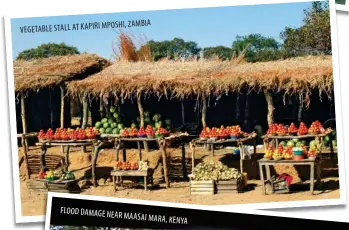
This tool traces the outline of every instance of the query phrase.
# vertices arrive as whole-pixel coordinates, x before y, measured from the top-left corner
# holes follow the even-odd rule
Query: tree
[[[149,46],[154,60],[157,61],[162,58],[176,59],[177,58],[185,58],[194,57],[198,56],[198,55],[201,50],[201,48],[199,48],[197,43],[192,41],[184,41],[183,39],[179,38],[174,38],[173,40],[169,41],[168,40],[162,41],[154,41],[152,40],[147,43]]]
[[[265,37],[260,34],[252,34],[245,36],[237,36],[235,40],[232,45],[232,50],[234,54],[239,55],[246,49],[245,59],[249,62],[267,61],[274,60],[282,58],[283,53],[280,49],[280,44],[273,38],[269,37]]]
[[[203,54],[205,59],[208,59],[217,56],[219,59],[224,60],[229,60],[231,59],[233,54],[233,50],[231,48],[223,46],[217,46],[215,47],[207,47],[203,49]]]
[[[62,56],[76,54],[80,54],[80,53],[77,48],[73,46],[69,46],[64,43],[57,44],[55,43],[46,43],[48,44],[43,44],[35,48],[25,50],[19,53],[16,59],[19,60],[31,60],[36,59],[45,58],[53,56]]]
[[[328,3],[317,2],[313,2],[311,8],[304,11],[304,16],[303,23],[305,24],[298,28],[294,28],[286,27],[284,31],[282,31],[280,35],[284,42],[283,47],[286,51],[289,57],[308,55],[329,55],[332,53],[331,40],[330,14],[329,12]]]

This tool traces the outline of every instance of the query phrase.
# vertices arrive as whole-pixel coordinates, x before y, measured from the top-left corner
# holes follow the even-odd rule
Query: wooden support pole
[[[27,126],[26,115],[25,98],[24,93],[21,93],[20,97],[21,103],[21,114],[22,124],[23,134],[26,134],[27,132]],[[22,139],[22,145],[24,142],[22,137]]]
[[[83,106],[83,110],[82,125],[81,127],[84,129],[86,129],[88,120],[88,106],[87,97],[84,97],[82,102]],[[86,146],[83,146],[82,149],[83,152],[86,153]]]
[[[302,118],[303,108],[303,95],[302,92],[299,96],[299,105],[297,118],[298,122],[301,122]]]
[[[144,111],[141,101],[141,93],[138,93],[137,96],[137,103],[140,116],[140,127],[141,127],[145,128],[144,115]],[[149,152],[149,149],[148,144],[145,140],[143,143],[145,151],[148,152]]]
[[[207,107],[206,97],[203,94],[202,99],[202,120],[201,118],[202,122],[203,128],[207,127],[206,119]]]
[[[170,184],[168,176],[167,162],[166,145],[166,141],[164,140],[159,140],[158,142],[162,156],[163,164],[164,176],[165,178],[166,188],[169,188],[170,186]]]
[[[268,113],[267,118],[268,124],[269,126],[274,123],[274,111],[275,109],[272,96],[271,96],[270,92],[267,91],[269,90],[264,90],[264,94],[267,102],[268,109]]]
[[[65,95],[65,90],[64,85],[61,84],[59,87],[60,87],[61,93],[61,102],[60,119],[60,127],[63,128],[64,128],[64,123],[65,107],[65,99],[64,101]],[[64,146],[61,146],[61,152],[64,153]]]
[[[181,110],[182,120],[182,124],[185,125],[185,110],[184,103],[185,102],[181,101]]]

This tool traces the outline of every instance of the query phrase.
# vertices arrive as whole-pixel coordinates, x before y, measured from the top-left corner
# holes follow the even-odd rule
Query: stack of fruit
[[[210,136],[210,131],[211,131],[209,127],[207,127],[203,129],[200,134],[200,139],[203,140],[207,140]]]
[[[325,132],[325,130],[320,122],[318,120],[314,122],[313,122],[310,127],[308,131],[310,133],[308,134],[316,135],[321,133],[324,134]]]
[[[298,135],[304,135],[308,134],[308,129],[303,121],[302,123],[301,121],[298,131]]]
[[[277,125],[277,132],[276,130],[277,134],[277,135],[282,136],[288,135],[287,134],[287,130],[285,126],[281,124]]]
[[[152,126],[151,125],[147,125],[145,132],[146,132],[146,136],[149,138],[154,138],[155,136],[155,132]]]
[[[137,137],[138,133],[138,131],[135,127],[131,127],[129,130],[129,136],[132,137]]]
[[[146,137],[147,136],[144,128],[142,127],[138,130],[137,137],[142,138]]]
[[[311,159],[315,159],[317,156],[319,152],[316,146],[311,146],[309,149],[308,153],[307,154],[308,158]]]
[[[150,112],[146,112],[148,111],[144,112],[144,124],[146,125],[150,125],[158,129],[161,127],[163,127],[168,130],[171,130],[172,126],[171,124],[171,120],[169,119],[162,120],[162,115],[157,113],[152,116],[151,116]],[[137,118],[138,126],[140,126],[141,120],[140,122],[140,117]]]
[[[225,164],[224,166],[221,162],[215,163],[217,162],[202,162],[197,165],[193,170],[192,176],[192,180],[197,181],[202,181],[213,180],[217,181],[222,180],[240,180],[242,179],[242,175],[237,169],[233,168],[228,168]]]
[[[267,129],[267,134],[269,135],[273,135],[272,136],[277,134],[278,128],[278,124],[271,124],[269,127],[268,131]]]
[[[237,125],[235,126],[228,127],[229,131],[230,131],[230,135],[232,139],[237,139],[240,135],[241,137],[242,131],[239,125]]]
[[[288,133],[292,135],[297,135],[298,130],[294,123],[292,122],[288,128]]]
[[[38,135],[38,139],[41,140],[45,140],[46,139],[46,135],[43,129],[41,129]]]
[[[45,134],[44,130],[40,130],[38,137],[39,140],[78,140],[95,139],[99,132],[91,127],[90,127],[86,129],[78,128],[76,130],[68,128],[69,129],[63,128],[57,128],[54,133],[54,131],[50,128]]]
[[[282,145],[280,144],[276,150],[274,151],[273,155],[273,159],[276,160],[281,160],[283,157],[283,153],[284,149]]]
[[[122,133],[120,133],[122,137],[129,137],[129,130],[126,128],[125,128],[120,132]]]
[[[218,138],[223,139],[225,139],[229,137],[229,130],[227,129],[222,125],[219,130]]]
[[[219,135],[219,129],[215,127],[214,127],[210,130],[210,134],[209,135],[211,140],[217,140]]]
[[[98,129],[101,134],[120,134],[121,130],[123,130],[124,126],[121,121],[121,115],[117,110],[118,108],[114,106],[110,106],[109,110],[107,112],[106,116],[99,121],[95,123],[95,128]]]
[[[160,127],[160,128],[157,129],[155,133],[155,136],[158,138],[163,138],[163,137],[168,135],[168,131],[165,129]]]
[[[291,160],[293,157],[293,153],[292,148],[294,147],[288,147],[284,148],[283,154],[283,158],[287,160]]]
[[[133,163],[127,162],[129,161],[125,162],[121,162],[120,161],[116,162],[116,163],[114,167],[114,170],[137,170],[139,169],[138,164],[137,162]]]
[[[270,145],[272,144],[268,145],[266,152],[265,150],[264,158],[267,159],[271,159],[273,157],[274,149],[272,145]]]

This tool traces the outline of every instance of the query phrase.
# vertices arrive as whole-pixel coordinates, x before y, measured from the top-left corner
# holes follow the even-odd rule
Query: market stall
[[[256,143],[255,141],[256,133],[252,132],[253,133],[246,133],[242,132],[239,126],[235,126],[225,127],[222,126],[220,129],[216,128],[211,128],[213,129],[206,128],[202,131],[199,139],[195,139],[190,143],[190,147],[192,152],[192,168],[196,167],[195,166],[195,149],[197,145],[203,145],[210,146],[212,157],[214,154],[215,146],[219,145],[230,146],[228,145],[238,146],[240,157],[240,170],[243,174],[243,163],[244,155],[245,151],[244,144],[249,141],[253,141],[254,151],[254,155],[256,152]]]

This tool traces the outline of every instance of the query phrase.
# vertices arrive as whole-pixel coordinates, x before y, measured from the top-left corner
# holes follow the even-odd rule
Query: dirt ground
[[[91,152],[88,148],[88,153],[83,153],[80,148],[71,149],[69,170],[74,172],[75,177],[79,179],[79,185],[83,191],[80,194],[147,200],[207,205],[237,204],[269,202],[332,199],[339,199],[339,181],[338,174],[337,159],[327,159],[322,162],[322,171],[323,187],[321,191],[315,191],[313,196],[309,190],[309,170],[306,166],[297,168],[284,165],[278,165],[271,173],[287,173],[293,176],[293,181],[290,188],[291,192],[286,194],[262,195],[261,183],[259,179],[258,165],[257,160],[261,158],[264,154],[257,154],[250,160],[244,160],[244,170],[248,175],[248,185],[241,194],[232,194],[198,195],[190,195],[189,190],[189,183],[181,177],[181,148],[168,148],[167,150],[170,172],[171,188],[166,189],[163,178],[161,153],[157,150],[142,153],[143,160],[148,160],[151,168],[154,168],[154,179],[156,186],[148,191],[144,191],[143,187],[130,185],[114,193],[114,191],[111,179],[109,175],[115,162],[115,151],[111,149],[106,149],[99,154],[97,169],[97,174],[99,186],[95,188],[91,184]],[[25,174],[25,164],[21,160],[20,165],[21,196],[22,210],[22,216],[44,215],[46,210],[46,203],[47,193],[43,191],[28,189]],[[203,161],[214,160],[222,162],[230,167],[239,168],[239,157],[231,154],[232,150],[226,149],[216,150],[214,157],[208,155],[208,151],[203,148],[198,148],[196,152],[196,158],[198,162]],[[133,162],[139,161],[137,149],[127,149],[127,160]],[[188,146],[185,147],[187,168],[189,173],[191,172],[191,166],[190,152]],[[47,155],[64,155],[59,147],[49,148]],[[41,150],[35,147],[30,147],[29,155],[38,155]],[[34,180],[37,175],[31,175],[30,181]],[[19,153],[21,159],[22,155],[21,149]]]

